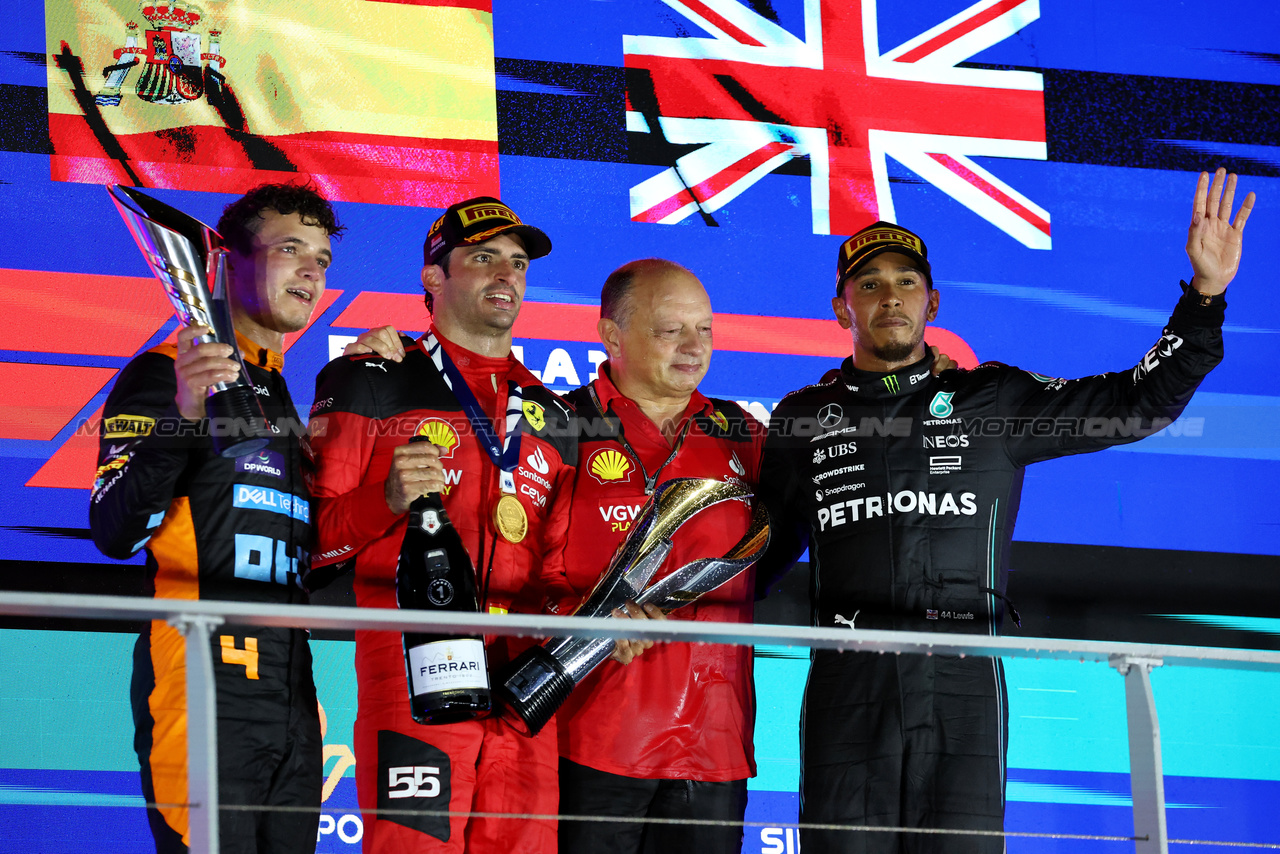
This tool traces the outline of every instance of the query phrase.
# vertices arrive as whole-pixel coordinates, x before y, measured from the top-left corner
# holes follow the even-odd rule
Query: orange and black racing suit
[[[125,367],[108,397],[103,416],[98,470],[91,497],[90,520],[95,545],[110,558],[126,559],[145,547],[150,586],[156,598],[305,603],[306,595],[297,582],[309,559],[310,497],[300,474],[299,421],[280,372],[282,356],[237,336],[249,375],[276,433],[265,450],[234,460],[215,455],[204,422],[185,421],[176,411],[175,345],[162,345],[135,358]],[[210,636],[216,681],[220,804],[314,808],[301,811],[223,810],[219,818],[222,852],[314,852],[322,781],[322,744],[309,647],[305,630],[225,625]],[[186,851],[188,840],[187,785],[187,762],[184,639],[175,628],[157,619],[141,635],[136,645],[131,693],[138,756],[151,827],[159,852]]]

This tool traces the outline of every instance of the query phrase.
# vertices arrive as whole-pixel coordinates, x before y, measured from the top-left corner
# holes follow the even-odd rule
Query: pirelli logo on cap
[[[461,223],[464,228],[469,228],[475,224],[490,219],[500,219],[515,224],[522,224],[521,220],[505,205],[491,202],[484,202],[465,206],[458,209],[457,214]]]
[[[915,235],[904,230],[892,228],[883,228],[878,230],[861,232],[855,235],[845,242],[843,248],[846,261],[868,249],[885,244],[904,245],[922,255],[924,254],[923,242]]]

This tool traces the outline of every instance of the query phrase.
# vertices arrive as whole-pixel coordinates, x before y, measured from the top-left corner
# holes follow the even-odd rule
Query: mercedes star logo
[[[832,403],[823,407],[818,414],[818,424],[825,429],[829,429],[839,424],[843,419],[843,410],[838,404]]]

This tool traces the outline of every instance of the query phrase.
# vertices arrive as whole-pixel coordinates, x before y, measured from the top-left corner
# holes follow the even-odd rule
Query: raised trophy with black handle
[[[224,457],[235,458],[258,452],[271,440],[272,431],[240,354],[226,294],[226,253],[221,236],[212,228],[190,216],[129,186],[108,185],[109,193],[154,275],[161,283],[182,324],[199,323],[209,328],[212,332],[195,339],[195,343],[222,343],[232,346],[232,357],[242,368],[235,379],[210,386],[206,403],[209,430],[215,452]]]

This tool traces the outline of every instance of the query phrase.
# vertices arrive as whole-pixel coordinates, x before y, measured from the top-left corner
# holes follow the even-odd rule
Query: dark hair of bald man
[[[629,262],[614,270],[606,279],[601,292],[601,318],[612,320],[621,328],[625,328],[634,310],[634,304],[630,297],[636,278],[639,274],[648,274],[678,271],[694,275],[687,268],[673,261],[657,258],[648,258]]]

